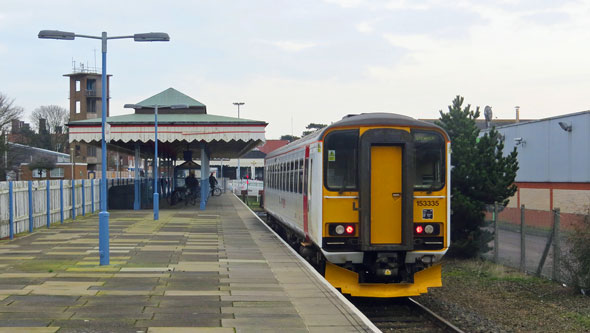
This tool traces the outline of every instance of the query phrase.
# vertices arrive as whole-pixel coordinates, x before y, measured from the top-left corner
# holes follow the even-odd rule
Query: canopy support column
[[[205,142],[200,142],[201,158],[201,195],[200,210],[205,210],[207,201],[208,201],[208,196],[210,192],[209,189],[209,183],[208,179],[209,169],[209,156],[207,152],[207,146]]]
[[[140,176],[139,167],[141,163],[140,154],[140,146],[137,142],[135,146],[134,167],[134,210],[139,210],[141,209],[140,198]]]

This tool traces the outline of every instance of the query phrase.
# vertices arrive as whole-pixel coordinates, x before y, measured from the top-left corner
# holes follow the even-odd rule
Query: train
[[[429,287],[442,287],[440,261],[450,246],[450,196],[451,144],[448,134],[437,125],[395,113],[365,113],[356,115],[348,115],[326,127],[267,154],[265,161],[264,207],[269,225],[276,230],[336,288],[345,294],[355,297],[377,297],[381,298],[414,296],[427,293]]]

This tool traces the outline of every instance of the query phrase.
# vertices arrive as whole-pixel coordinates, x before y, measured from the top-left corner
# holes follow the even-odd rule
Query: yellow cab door
[[[402,150],[401,146],[383,145],[375,145],[371,147],[371,223],[370,240],[371,244],[400,244],[402,241]]]
[[[413,139],[408,130],[394,128],[373,128],[365,131],[361,134],[359,148],[359,167],[360,235],[361,251],[405,251],[413,249],[413,188],[415,172]]]

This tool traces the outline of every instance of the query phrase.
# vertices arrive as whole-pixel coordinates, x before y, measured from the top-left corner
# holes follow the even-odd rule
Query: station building
[[[562,228],[570,228],[584,219],[590,212],[590,110],[532,121],[522,122],[496,127],[504,140],[504,153],[508,154],[515,146],[518,152],[519,168],[516,179],[517,191],[506,208],[499,215],[499,220],[514,223],[520,223],[521,205],[525,206],[525,220],[527,225],[543,227],[552,227],[552,210],[559,207],[561,215],[560,221]]]

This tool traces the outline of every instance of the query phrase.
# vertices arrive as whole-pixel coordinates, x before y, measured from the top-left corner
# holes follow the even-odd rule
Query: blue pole
[[[33,224],[34,210],[32,196],[32,182],[30,179],[28,182],[28,197],[29,217],[29,232],[33,232],[34,225]]]
[[[140,210],[140,187],[139,172],[138,167],[140,160],[140,148],[139,144],[136,144],[135,148],[134,163],[135,166],[134,171],[134,210]]]
[[[46,181],[46,185],[47,199],[46,197],[47,203],[47,214],[46,223],[48,229],[50,226],[51,207],[50,196],[50,180],[48,180]]]
[[[94,191],[94,179],[91,179],[91,213],[93,214],[95,210],[94,202],[95,198]]]
[[[64,218],[64,205],[63,186],[63,179],[60,179],[60,224],[63,224]]]
[[[75,185],[75,181],[74,178],[71,182],[72,191],[72,219],[75,220],[76,218],[76,200]]]
[[[158,182],[159,173],[158,166],[158,105],[155,105],[155,138],[154,173],[154,185],[153,204],[154,220],[159,220],[159,205]]]
[[[102,86],[101,90],[102,96],[102,112],[101,116],[102,128],[102,138],[101,142],[102,156],[102,162],[101,167],[103,182],[102,181],[101,204],[101,211],[99,214],[99,247],[100,265],[109,265],[110,260],[109,243],[109,214],[107,211],[107,199],[106,195],[107,189],[106,177],[107,155],[105,131],[106,127],[107,98],[108,89],[106,79],[106,69],[107,63],[106,59],[107,47],[107,33],[102,31],[102,73],[101,82]]]
[[[201,193],[200,210],[205,210],[207,201],[208,190],[207,185],[208,187],[208,180],[206,175],[207,169],[205,169],[205,167],[207,160],[206,146],[205,143],[201,142],[200,146],[201,150]]]
[[[86,205],[85,197],[85,193],[84,180],[83,178],[81,182],[82,184],[82,215],[85,216],[85,203]]]
[[[103,207],[100,205],[102,205],[100,200],[102,197],[102,181],[104,180],[100,179],[98,180],[99,182],[99,208]]]
[[[14,238],[14,221],[13,194],[13,181],[9,181],[9,236],[11,240]]]

